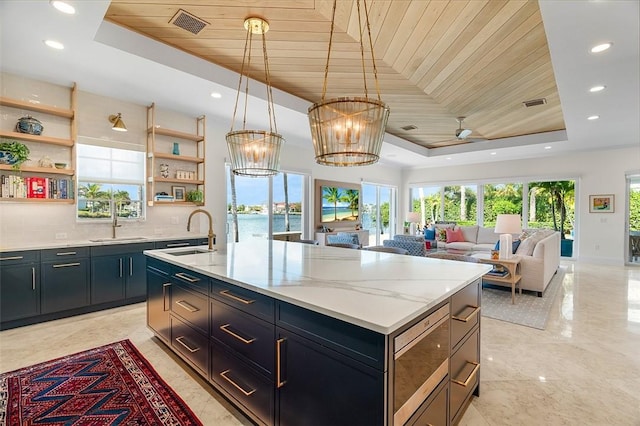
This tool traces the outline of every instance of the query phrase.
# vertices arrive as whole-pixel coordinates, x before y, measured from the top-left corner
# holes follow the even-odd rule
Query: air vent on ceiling
[[[417,126],[413,125],[408,125],[401,127],[402,130],[407,131],[416,130],[417,128]]]
[[[538,98],[540,99],[536,99],[525,101],[524,100],[523,105],[528,108],[531,107],[535,106],[542,105],[546,104],[546,99],[544,98]]]
[[[209,24],[209,23],[197,17],[182,9],[179,9],[177,13],[172,17],[169,23],[188,31],[195,35],[196,35]]]

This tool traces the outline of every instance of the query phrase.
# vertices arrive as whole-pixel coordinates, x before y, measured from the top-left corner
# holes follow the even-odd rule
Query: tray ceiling
[[[538,3],[531,1],[480,1],[374,0],[367,1],[382,100],[392,108],[386,132],[428,148],[434,148],[472,142],[478,139],[497,139],[566,129]],[[266,36],[271,78],[274,87],[312,102],[320,100],[327,53],[333,1],[327,0],[215,0],[204,3],[184,0],[150,0],[136,1],[112,0],[105,19],[239,73],[243,54],[245,35],[243,20],[249,16],[260,16],[269,21],[270,29]],[[355,2],[339,0],[326,97],[363,96],[363,87]],[[207,23],[197,35],[169,22],[180,9]],[[261,52],[253,48],[251,77],[262,81]],[[466,141],[455,140],[458,116],[465,116],[463,127],[474,131]],[[527,108],[522,102],[543,98],[547,103]],[[372,78],[371,65],[367,60],[368,76]],[[407,126],[416,126],[414,130],[402,130]],[[369,81],[370,97],[373,84]]]

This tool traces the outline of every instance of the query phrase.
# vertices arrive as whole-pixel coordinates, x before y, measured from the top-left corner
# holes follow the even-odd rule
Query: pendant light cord
[[[327,59],[325,68],[321,102],[324,102],[326,97],[328,77],[331,49],[332,51],[332,42],[334,33],[336,9],[337,5],[337,0],[334,0],[333,4],[329,44],[327,55]],[[371,35],[369,19],[369,10],[366,3],[366,0],[363,0],[367,34],[369,39],[369,45],[372,59],[374,78],[378,101],[382,102],[380,92],[377,70],[373,48],[373,44]],[[357,11],[358,15],[359,39],[360,44],[361,62],[363,77],[365,98],[368,98],[368,89],[367,85],[365,64],[363,36],[363,29],[360,5],[360,0],[356,0]]]

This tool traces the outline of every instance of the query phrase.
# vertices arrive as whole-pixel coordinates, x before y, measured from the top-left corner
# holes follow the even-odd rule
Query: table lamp
[[[501,234],[499,240],[500,245],[499,256],[500,259],[509,259],[513,256],[512,251],[512,234],[522,232],[521,221],[520,215],[516,214],[499,214],[496,221],[495,232]]]
[[[420,214],[416,212],[408,212],[406,216],[406,221],[410,223],[410,235],[415,235],[416,233],[416,224],[420,224]]]

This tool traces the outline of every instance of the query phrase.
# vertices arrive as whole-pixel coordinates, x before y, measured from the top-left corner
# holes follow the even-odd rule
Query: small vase
[[[180,150],[179,143],[175,142],[173,144],[173,149],[172,151],[173,155],[180,155]]]

